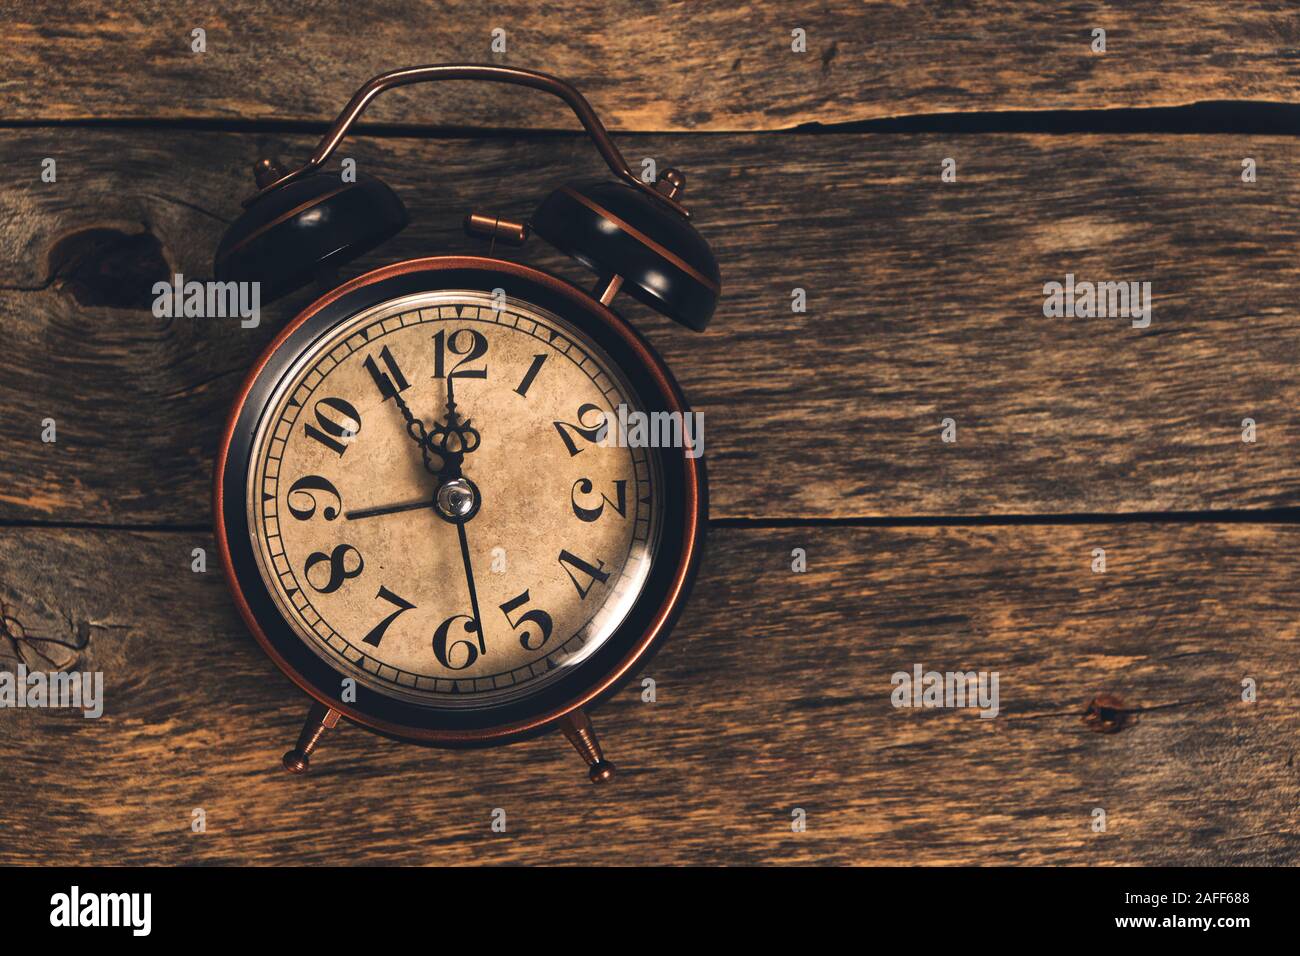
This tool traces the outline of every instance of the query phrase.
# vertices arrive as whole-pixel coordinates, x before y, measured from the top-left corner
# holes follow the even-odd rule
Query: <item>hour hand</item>
[[[400,392],[395,391],[391,394],[406,423],[406,433],[420,446],[424,468],[432,475],[439,476],[445,466],[445,462],[435,465],[431,458],[431,454],[437,454],[431,447],[431,442],[423,421],[415,417],[401,396]]]

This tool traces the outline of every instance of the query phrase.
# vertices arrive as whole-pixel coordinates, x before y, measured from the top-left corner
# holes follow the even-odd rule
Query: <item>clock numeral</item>
[[[572,581],[581,599],[585,599],[593,586],[597,583],[605,584],[609,577],[609,572],[604,571],[604,562],[598,559],[596,567],[579,558],[566,550],[561,550],[558,560]],[[589,579],[585,589],[579,582],[578,578],[574,574],[575,570]]]
[[[383,599],[398,608],[381,621],[365,635],[362,642],[378,648],[387,629],[399,615],[415,607],[414,605],[389,590],[381,585],[375,599]]]
[[[304,564],[304,576],[311,587],[319,593],[329,594],[338,590],[346,580],[360,576],[364,567],[364,559],[356,548],[348,544],[340,544],[333,549],[331,553],[315,552],[309,555]],[[324,562],[330,564],[329,579],[322,585],[318,585],[312,578],[312,571]],[[356,555],[356,567],[350,571],[347,566],[348,554]]]
[[[373,356],[368,356],[364,363],[364,367],[368,370],[385,401],[392,399],[400,392],[409,388],[409,383],[400,370],[388,346],[384,346],[380,353],[380,359],[387,368],[387,372],[381,371]]]
[[[454,355],[464,356],[452,367],[451,377],[487,379],[487,369],[464,369],[460,367],[481,358],[488,352],[488,342],[485,336],[476,330],[465,328],[454,330],[449,337],[441,330],[432,336],[435,349],[435,363],[434,378],[446,378],[446,353],[449,349]]]
[[[516,620],[511,619],[511,612],[530,601],[529,591],[525,589],[521,594],[499,606],[511,626],[517,629],[526,623],[531,622],[537,626],[536,643],[532,643],[533,634],[529,631],[525,631],[519,635],[520,644],[524,649],[532,651],[540,649],[550,637],[553,629],[553,622],[551,616],[543,610],[537,609],[525,612]]]
[[[315,412],[319,428],[309,423],[304,425],[305,434],[321,442],[341,457],[347,449],[348,443],[338,439],[350,439],[361,430],[361,418],[355,407],[344,399],[329,397],[316,401]]]
[[[529,368],[520,383],[514,391],[522,397],[526,397],[528,390],[536,377],[547,357],[547,354],[535,354]]]
[[[627,480],[615,480],[616,501],[601,493],[601,502],[594,509],[580,506],[576,499],[578,493],[588,495],[592,493],[594,486],[589,478],[580,478],[574,484],[571,490],[571,504],[573,512],[583,522],[594,522],[603,514],[606,504],[610,504],[620,517],[626,518],[626,500]]]
[[[341,513],[341,497],[335,486],[324,477],[317,475],[307,475],[294,482],[290,487],[286,495],[286,504],[291,515],[297,520],[304,521],[313,517],[320,502],[314,492],[321,492],[333,496],[334,504],[324,504],[321,509],[321,514],[325,521],[334,521]]]
[[[599,406],[592,404],[583,404],[577,412],[578,424],[558,421],[552,422],[569,451],[571,457],[575,456],[583,450],[576,445],[571,433],[575,434],[591,442],[603,440],[607,426],[606,416]],[[589,413],[595,411],[599,419],[593,424],[588,424],[587,420]]]
[[[479,652],[475,642],[467,638],[455,641],[448,645],[449,632],[453,624],[459,620],[465,620],[464,631],[469,634],[479,635],[479,625],[471,615],[455,615],[444,621],[435,632],[432,644],[435,657],[441,665],[451,670],[463,670],[472,665],[477,659]],[[458,647],[465,648],[465,659],[459,664],[451,663],[451,653]]]

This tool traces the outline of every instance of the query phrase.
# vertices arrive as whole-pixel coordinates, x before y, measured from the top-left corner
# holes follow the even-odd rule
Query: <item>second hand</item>
[[[434,501],[426,499],[420,501],[402,504],[384,506],[366,509],[360,509],[346,512],[344,516],[347,521],[356,519],[434,507]]]

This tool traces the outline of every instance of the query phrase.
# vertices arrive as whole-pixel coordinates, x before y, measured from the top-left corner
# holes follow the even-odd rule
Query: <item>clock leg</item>
[[[326,730],[334,728],[341,716],[340,712],[327,707],[317,702],[313,702],[309,711],[295,748],[285,753],[283,757],[283,766],[289,772],[295,774],[305,774],[309,769],[311,755],[318,745]]]
[[[608,782],[615,775],[615,765],[604,759],[603,752],[589,718],[584,710],[578,709],[563,718],[560,727],[565,736],[589,765],[589,779],[594,783]]]

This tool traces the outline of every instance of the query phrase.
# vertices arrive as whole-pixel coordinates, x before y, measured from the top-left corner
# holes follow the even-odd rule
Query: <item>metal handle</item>
[[[576,88],[555,76],[535,71],[489,65],[457,64],[402,68],[375,76],[358,90],[327,131],[309,160],[301,167],[280,177],[265,186],[244,204],[247,205],[268,191],[296,180],[317,169],[326,162],[373,99],[386,90],[404,85],[445,80],[478,80],[524,86],[552,94],[563,100],[575,113],[609,167],[615,175],[671,207],[683,216],[690,215],[678,202],[636,177],[591,106]]]

